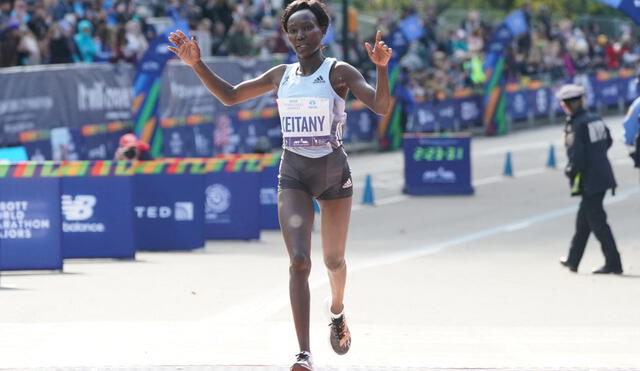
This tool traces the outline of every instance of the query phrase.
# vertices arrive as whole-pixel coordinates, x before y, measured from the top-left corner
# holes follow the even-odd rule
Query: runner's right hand
[[[170,33],[169,41],[177,47],[168,46],[168,49],[178,56],[185,64],[192,67],[201,60],[200,49],[194,36],[190,40],[182,31],[178,30],[175,32]]]

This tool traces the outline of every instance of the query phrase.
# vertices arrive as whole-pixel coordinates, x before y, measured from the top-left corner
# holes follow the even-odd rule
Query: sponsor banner
[[[42,140],[23,143],[24,148],[27,152],[28,157],[30,161],[34,161],[41,162],[51,158],[52,154],[51,144],[49,140]]]
[[[89,65],[58,66],[44,69],[39,67],[31,69],[11,69],[0,74],[0,112],[0,145],[17,142],[20,133],[25,131],[42,130],[58,127],[76,127],[89,123],[104,123],[121,120],[130,120],[131,116],[133,67],[126,65],[93,64]]]
[[[552,94],[550,88],[543,88],[541,89],[536,89],[527,91],[528,96],[528,100],[527,100],[529,108],[533,113],[534,117],[541,117],[546,116],[550,113],[551,105]]]
[[[527,119],[529,111],[527,99],[527,91],[516,91],[518,92],[507,93],[506,97],[507,101],[507,115],[513,120],[517,121]]]
[[[224,172],[206,174],[204,197],[205,235],[206,239],[259,239],[260,235],[261,217],[261,174],[257,172],[238,172],[234,173]]]
[[[160,91],[160,113],[161,119],[169,117],[186,117],[192,115],[207,115],[216,117],[223,114],[232,114],[242,110],[260,111],[266,108],[272,108],[276,106],[275,91],[237,105],[229,107],[225,106],[210,93],[194,73],[191,68],[178,61],[167,63]],[[220,76],[232,84],[236,84],[240,82],[260,75],[282,61],[276,57],[254,58],[249,59],[233,58],[205,58],[205,63]]]
[[[108,160],[113,159],[116,151],[119,146],[119,141],[121,136],[131,131],[128,130],[120,130],[122,131],[109,132],[83,137],[82,144],[80,151],[80,157],[85,160],[93,161],[100,160]]]
[[[50,138],[52,153],[52,160],[57,161],[76,161],[80,160],[80,154],[83,143],[83,139],[79,128],[63,127],[59,127],[51,130],[50,133]]]
[[[62,243],[63,258],[135,258],[133,205],[132,196],[132,177],[108,176],[104,177],[65,177],[61,179]]]
[[[445,100],[439,101],[434,104],[434,108],[437,122],[438,122],[438,127],[440,131],[453,131],[455,128],[455,124],[458,120],[458,115],[456,111],[455,102],[451,99],[447,99]]]
[[[190,250],[204,247],[204,179],[204,175],[193,175],[188,173],[171,175],[161,174],[155,175],[137,174],[133,180],[133,206],[136,249],[160,251],[173,250]]]
[[[623,100],[627,92],[625,88],[625,90],[621,90],[621,79],[614,78],[610,79],[601,81],[595,81],[595,93],[596,99],[600,105],[605,106],[614,106],[618,104],[622,98]]]
[[[482,124],[483,110],[483,103],[482,96],[478,95],[468,97],[456,99],[457,112],[459,112],[460,128],[466,128],[472,126],[476,126]]]
[[[435,112],[433,102],[427,101],[415,105],[413,112],[408,117],[405,132],[432,132],[436,130],[437,125]]]
[[[624,95],[624,99],[626,103],[632,103],[640,94],[640,85],[637,78],[621,78],[620,83],[621,87],[619,88]]]
[[[176,119],[166,119],[162,126],[164,141],[163,153],[168,157],[210,157],[217,154],[268,152],[281,146],[281,136],[278,117],[271,117],[267,118],[255,117],[244,119],[240,118],[241,114],[220,115],[213,122],[195,125],[181,124],[164,124],[168,121],[180,121]]]
[[[80,159],[93,161],[98,160],[108,160],[113,159],[116,150],[119,146],[120,136],[132,131],[132,126],[131,122],[112,122],[105,124],[85,125],[80,128],[80,133],[82,137],[80,152]]]
[[[237,153],[269,152],[271,149],[280,147],[282,142],[280,127],[279,117],[275,116],[267,118],[253,117],[245,119],[241,118],[241,115],[222,115],[215,120],[213,127],[213,145],[214,153],[218,154]]]
[[[168,157],[194,157],[194,135],[193,128],[188,126],[178,126],[167,129],[163,129],[163,154]]]
[[[405,134],[404,139],[405,177],[404,193],[415,195],[438,194],[473,194],[474,190],[471,184],[470,139],[470,134],[461,134],[454,136],[447,136],[411,134]]]
[[[346,124],[343,129],[343,141],[346,143],[371,142],[375,139],[375,133],[377,129],[377,124],[379,120],[377,115],[367,108],[352,109],[347,111],[347,117]]]
[[[63,263],[61,243],[60,188],[60,180],[53,178],[24,179],[2,178],[0,182],[0,270],[62,270]]]
[[[273,230],[281,229],[278,218],[277,200],[279,165],[279,161],[273,166],[265,166],[260,174],[260,187],[259,191],[260,203],[260,229]]]

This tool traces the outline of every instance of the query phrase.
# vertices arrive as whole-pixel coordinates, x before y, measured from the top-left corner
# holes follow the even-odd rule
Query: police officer
[[[589,236],[592,231],[601,244],[602,251],[605,257],[605,265],[592,272],[596,274],[623,274],[620,258],[613,235],[607,221],[607,217],[603,207],[603,201],[606,191],[610,189],[615,192],[616,183],[610,162],[607,156],[607,152],[613,142],[609,130],[599,116],[587,112],[584,106],[584,88],[578,85],[570,84],[564,86],[557,92],[556,96],[560,101],[563,109],[567,115],[567,121],[564,131],[564,137],[568,160],[564,173],[569,177],[572,195],[579,195],[583,198],[580,203],[576,221],[576,230],[572,240],[568,258],[561,259],[560,263],[571,271],[576,273],[584,251]]]

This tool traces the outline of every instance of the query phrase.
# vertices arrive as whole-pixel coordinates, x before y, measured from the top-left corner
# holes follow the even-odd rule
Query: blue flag
[[[524,14],[521,10],[517,10],[508,15],[505,19],[503,23],[511,33],[512,37],[516,37],[528,31],[528,24]]]
[[[640,1],[636,0],[599,0],[600,2],[610,6],[619,10],[624,13],[632,19],[636,24],[640,25]]]
[[[416,15],[411,15],[403,20],[400,24],[399,27],[406,39],[410,42],[420,38],[424,35],[425,31],[421,19]]]
[[[150,44],[142,59],[138,62],[136,74],[134,81],[134,101],[132,109],[134,120],[134,130],[137,136],[145,142],[151,144],[151,151],[154,157],[160,157],[160,153],[162,146],[162,141],[161,132],[159,128],[159,122],[158,105],[162,74],[168,61],[174,55],[166,48],[169,44],[168,37],[169,33],[178,29],[187,31],[189,29],[186,21],[179,21],[172,26],[167,28],[166,31],[156,37]]]
[[[515,38],[528,31],[529,27],[523,12],[520,9],[509,14],[504,20],[491,37],[486,49],[486,57],[483,69],[487,78],[485,86],[484,103],[484,122],[486,133],[490,135],[506,133],[506,97],[505,92],[506,80],[504,74],[506,51],[508,47]]]

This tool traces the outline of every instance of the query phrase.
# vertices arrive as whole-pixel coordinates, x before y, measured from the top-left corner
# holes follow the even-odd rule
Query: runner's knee
[[[293,273],[304,274],[309,275],[311,268],[311,260],[309,256],[305,254],[294,254],[290,260],[290,272]]]
[[[346,265],[346,263],[344,257],[328,257],[324,259],[324,262],[326,267],[329,271],[334,272],[341,271]]]

